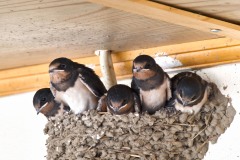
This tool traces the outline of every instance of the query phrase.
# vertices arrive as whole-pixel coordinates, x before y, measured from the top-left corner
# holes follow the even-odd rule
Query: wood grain
[[[216,19],[186,11],[165,5],[159,3],[143,0],[124,0],[120,4],[118,0],[88,0],[91,2],[101,4],[105,6],[110,7],[124,11],[144,16],[150,18],[158,20],[163,21],[177,25],[179,25],[202,31],[209,33],[213,33],[210,31],[213,29],[217,29],[221,31],[219,32],[214,32],[214,33],[215,34],[221,36],[225,36],[233,38],[238,39],[240,40],[240,26],[235,24],[230,23]]]
[[[174,44],[218,38],[219,36],[184,27],[137,15],[91,3],[84,0],[50,0],[46,1],[24,0],[11,0],[7,1],[0,1],[0,70],[40,64],[48,63],[53,59],[58,57],[79,58],[93,56],[95,50],[104,49],[112,50],[115,52],[120,52],[145,48],[149,48]]]
[[[171,45],[151,48],[145,49],[141,49],[123,52],[115,52],[115,54],[112,54],[112,61],[116,64],[120,62],[130,61],[132,60],[139,55],[144,53],[155,57],[155,53],[166,53],[169,55],[175,55],[177,54],[193,52],[202,51],[220,48],[223,48],[231,46],[236,46],[240,45],[240,41],[228,38],[218,38],[220,39],[216,39],[200,41],[187,43]],[[48,72],[48,63],[44,64],[30,66],[17,68],[12,69],[0,70],[0,80],[3,79],[7,79],[25,76],[46,73]],[[74,58],[73,60],[79,63],[85,64],[90,66],[94,66],[94,70],[98,70],[99,63],[99,59],[95,54],[94,56],[79,58]],[[100,74],[100,68],[98,74]],[[49,60],[52,61],[53,59]]]
[[[240,1],[238,0],[191,0],[153,0],[155,1],[178,8],[190,11],[196,13],[200,14],[219,19],[233,23],[240,25]]]

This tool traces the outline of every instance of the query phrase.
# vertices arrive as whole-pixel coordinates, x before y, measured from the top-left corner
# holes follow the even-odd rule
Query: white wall
[[[211,145],[209,150],[205,158],[205,160],[239,160],[240,158],[240,137],[239,139],[240,133],[240,79],[240,63],[236,64],[225,65],[217,67],[205,69],[199,72],[198,73],[204,77],[206,79],[213,80],[211,81],[215,82],[220,89],[223,94],[228,95],[232,98],[232,104],[233,106],[236,110],[236,114],[233,122],[223,135],[221,135],[218,141],[215,145]],[[224,86],[228,86],[226,90],[223,89]]]
[[[32,105],[32,99],[34,92],[23,94],[13,96],[5,97],[0,98],[0,160],[43,160],[46,154],[46,150],[45,145],[46,137],[43,133],[44,126],[47,121],[45,117],[41,115],[37,116],[35,111]],[[240,159],[240,154],[239,150],[240,146],[240,137],[239,139],[240,131],[239,127],[240,121],[240,107],[237,105],[240,104],[240,63],[234,64],[220,66],[201,70],[196,73],[200,74],[204,78],[209,81],[214,81],[225,95],[229,95],[232,99],[233,105],[237,111],[235,118],[229,129],[220,137],[216,145],[211,145],[209,150],[204,160],[236,160]],[[120,81],[119,83],[125,83],[129,84],[131,82],[128,80],[124,81]],[[226,90],[223,90],[223,86],[228,86]]]
[[[32,99],[34,92],[29,93],[11,96],[0,98],[0,160],[43,160],[47,158],[43,157],[46,155],[46,146],[45,148],[46,137],[43,133],[43,129],[47,121],[45,117],[41,115],[37,116],[36,112],[32,105]]]

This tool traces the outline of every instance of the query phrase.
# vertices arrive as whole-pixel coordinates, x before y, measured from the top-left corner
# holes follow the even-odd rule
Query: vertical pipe
[[[100,57],[100,65],[101,71],[103,78],[103,82],[106,88],[107,89],[108,89],[114,85],[117,84],[116,77],[114,70],[113,64],[111,56],[111,51],[109,50],[96,50],[95,53],[97,55]]]

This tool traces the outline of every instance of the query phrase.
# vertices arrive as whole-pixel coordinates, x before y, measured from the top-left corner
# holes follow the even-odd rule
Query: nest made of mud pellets
[[[225,132],[226,128],[230,126],[236,112],[233,107],[229,104],[230,99],[222,95],[215,85],[211,83],[212,89],[212,94],[209,100],[197,115],[191,115],[178,112],[170,117],[164,112],[158,112],[153,115],[145,114],[141,115],[134,113],[118,116],[107,113],[101,114],[94,110],[86,112],[79,116],[72,114],[66,114],[62,117],[52,120],[47,123],[44,132],[49,135],[47,142],[47,159],[50,160],[101,159],[153,159],[159,159],[163,160],[168,159],[172,159],[176,160],[181,159],[202,159],[206,153],[208,149],[209,142],[216,143],[219,136]]]

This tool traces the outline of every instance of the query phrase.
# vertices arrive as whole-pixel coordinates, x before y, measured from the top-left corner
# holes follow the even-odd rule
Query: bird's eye
[[[145,69],[148,69],[152,66],[150,64],[146,64],[145,67]]]
[[[122,103],[123,105],[127,104],[127,100],[125,98]]]
[[[179,93],[181,97],[183,96],[183,92],[180,88]]]
[[[195,96],[192,97],[192,100],[198,99],[197,98],[196,94]]]
[[[59,67],[61,69],[65,69],[66,67],[66,65],[64,64],[60,64]]]
[[[41,102],[45,102],[46,100],[46,98],[44,96],[42,99],[41,97]]]

